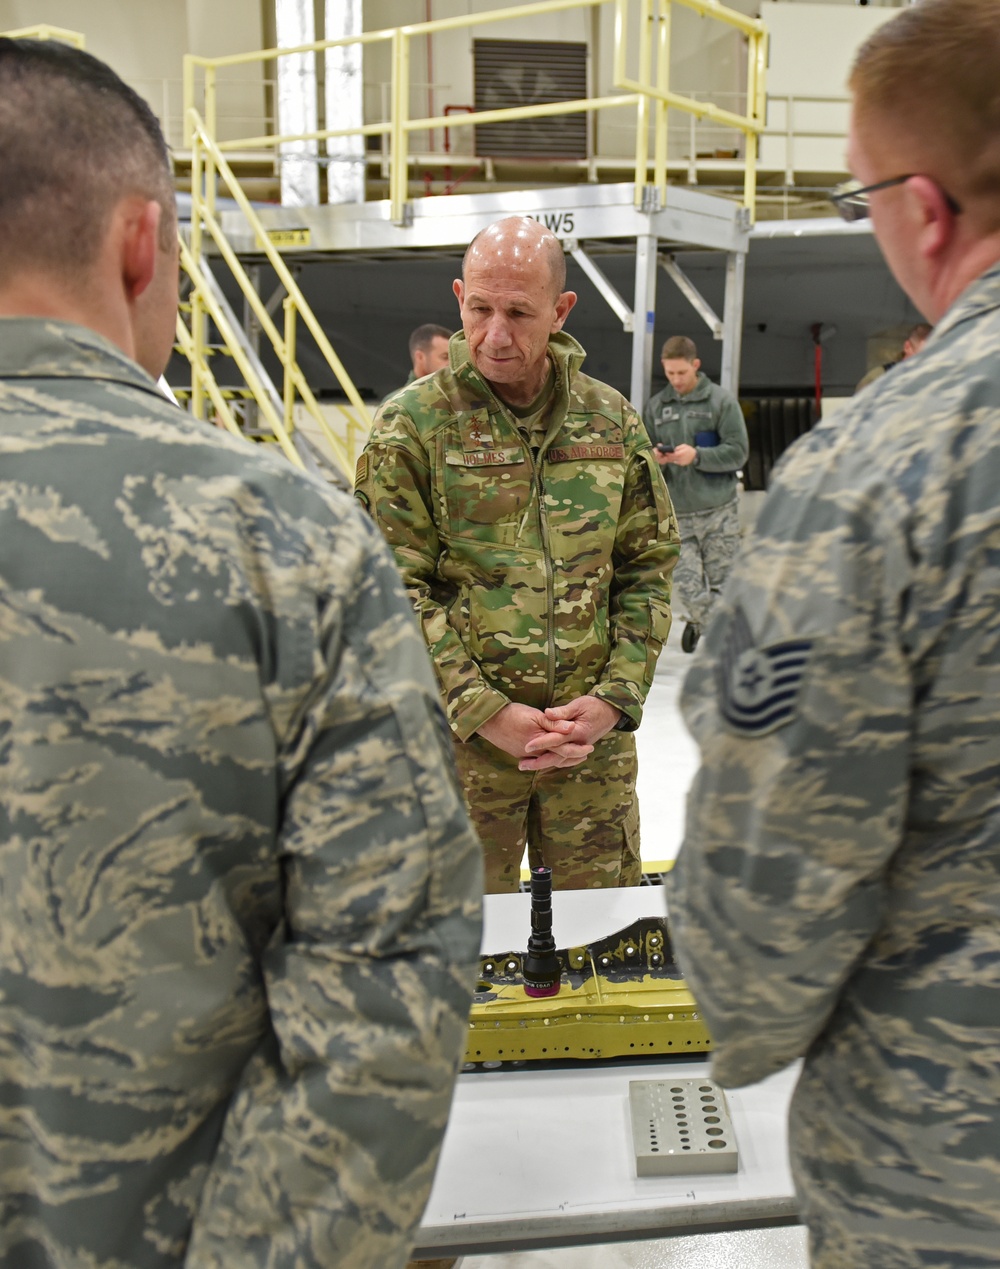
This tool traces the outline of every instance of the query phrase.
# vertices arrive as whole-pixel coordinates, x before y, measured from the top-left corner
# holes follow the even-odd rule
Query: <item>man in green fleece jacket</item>
[[[563,888],[636,884],[640,877],[634,736],[669,622],[669,576],[678,556],[678,535],[671,505],[640,419],[620,393],[580,372],[584,349],[561,329],[577,297],[565,288],[565,260],[558,239],[531,218],[511,217],[488,227],[472,241],[455,287],[464,327],[450,342],[450,365],[396,393],[379,412],[358,468],[356,490],[386,535],[418,615],[439,680],[470,812],[483,841],[488,890],[516,889],[526,840],[531,863],[552,866],[554,883]]]
[[[736,481],[738,470],[747,459],[749,446],[746,426],[737,400],[702,374],[695,344],[684,336],[675,336],[665,342],[660,356],[669,385],[649,400],[642,415],[675,508],[682,541],[680,560],[673,576],[677,591],[686,611],[687,626],[682,637],[683,650],[692,652],[718,598],[740,544]]]

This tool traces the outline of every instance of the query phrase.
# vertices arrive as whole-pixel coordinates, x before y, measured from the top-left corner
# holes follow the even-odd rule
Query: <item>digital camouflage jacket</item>
[[[465,1028],[480,941],[481,859],[452,770],[453,752],[425,651],[385,544],[351,499],[295,471],[286,461],[184,416],[120,351],[84,328],[40,320],[0,320],[0,1263],[13,1269],[398,1269],[429,1192]]]
[[[680,543],[672,510],[639,417],[619,392],[582,374],[583,348],[563,332],[549,341],[556,382],[548,429],[536,460],[514,417],[472,366],[461,331],[450,340],[450,366],[397,393],[380,412],[358,467],[356,489],[387,537],[418,614],[435,665],[453,732],[464,741],[510,700],[542,709],[588,693],[598,695],[622,711],[630,728],[637,726],[669,622],[670,577]]]
[[[815,1265],[916,1268],[1000,1265],[1000,357],[1000,268],[998,264],[959,296],[924,347],[799,441],[781,463],[749,548],[735,568],[684,687],[682,709],[701,750],[702,766],[689,795],[686,837],[668,884],[671,926],[684,970],[714,1038],[713,1070],[723,1084],[751,1083],[806,1055],[790,1118],[792,1156]]]

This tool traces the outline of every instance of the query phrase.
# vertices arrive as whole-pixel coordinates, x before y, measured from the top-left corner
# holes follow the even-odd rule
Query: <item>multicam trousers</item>
[[[575,889],[636,885],[640,882],[639,815],[635,787],[637,765],[635,739],[632,733],[612,731],[598,741],[591,756],[579,766],[545,772],[520,772],[516,760],[477,735],[455,746],[460,777],[471,817],[483,844],[487,893],[515,891],[519,886],[520,866],[527,842],[529,866],[547,865],[552,868],[554,888]]]
[[[706,626],[740,547],[740,532],[737,501],[735,499],[721,507],[677,516],[681,540],[680,557],[672,576],[675,598],[675,610],[680,610],[689,622],[702,629]]]

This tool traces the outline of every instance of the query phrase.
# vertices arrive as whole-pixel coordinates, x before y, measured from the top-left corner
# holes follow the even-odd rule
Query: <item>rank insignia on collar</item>
[[[798,639],[757,648],[746,615],[738,607],[734,612],[716,673],[720,712],[731,729],[747,737],[763,736],[779,729],[795,718],[800,689],[808,667],[814,640]]]

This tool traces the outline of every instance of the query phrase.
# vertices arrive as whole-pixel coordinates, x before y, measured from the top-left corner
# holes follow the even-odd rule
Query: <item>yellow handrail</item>
[[[305,466],[293,444],[288,430],[276,411],[263,384],[239,343],[226,316],[213,295],[195,258],[182,240],[180,246],[181,265],[192,281],[192,314],[201,305],[212,318],[227,348],[233,356],[239,369],[286,456],[295,466]],[[192,366],[192,413],[196,385],[207,392],[217,411],[224,402],[219,389],[208,368],[204,336],[193,330],[189,345],[182,335],[181,340]],[[224,421],[229,410],[224,408],[221,412]]]
[[[53,40],[69,44],[79,49],[85,49],[85,36],[81,33],[60,27],[44,24],[13,30],[8,30],[1,32],[5,37],[13,39],[21,38],[26,39]]]
[[[205,389],[208,393],[219,418],[227,430],[235,436],[242,438],[243,434],[213,375],[205,372],[203,381]],[[198,355],[192,333],[184,323],[182,313],[178,311],[176,322],[176,335],[178,344],[183,354],[193,366]]]
[[[282,365],[285,375],[283,394],[284,420],[278,420],[270,400],[261,408],[286,452],[302,465],[288,437],[294,428],[293,409],[296,393],[319,428],[346,477],[354,473],[348,453],[324,415],[296,359],[294,348],[294,314],[302,320],[361,421],[345,409],[349,429],[369,430],[371,419],[365,404],[315,316],[278,249],[273,245],[255,210],[203,120],[192,107],[187,120],[192,141],[192,255],[199,260],[203,236],[206,230],[232,273]],[[214,209],[214,174],[224,182],[243,213],[264,254],[285,289],[286,335],[281,334],[218,222]],[[197,375],[192,384],[192,412],[203,418],[203,400],[197,388]],[[192,329],[197,325],[192,313]],[[208,196],[211,183],[213,198]]]
[[[766,29],[764,23],[725,6],[718,0],[535,0],[506,8],[460,15],[279,49],[264,50],[210,59],[189,55],[185,60],[185,109],[188,142],[194,144],[190,112],[196,108],[196,67],[202,68],[205,78],[205,122],[208,133],[215,139],[217,72],[220,68],[273,61],[286,56],[348,46],[390,42],[392,70],[389,119],[374,121],[350,129],[330,128],[295,134],[276,133],[217,142],[218,153],[278,146],[294,141],[319,141],[348,136],[389,136],[389,189],[392,220],[403,224],[408,193],[409,134],[445,126],[451,129],[507,120],[528,119],[630,106],[636,109],[635,198],[641,205],[649,173],[649,120],[652,115],[654,181],[663,203],[667,195],[667,112],[672,108],[741,132],[745,139],[744,203],[752,218],[755,208],[757,140],[764,127],[764,80],[766,56]],[[592,9],[615,5],[613,80],[616,95],[447,116],[409,117],[410,46],[413,38],[505,21],[526,19],[576,9]],[[742,32],[748,39],[747,109],[742,115],[669,89],[670,21],[673,3]],[[639,17],[638,79],[628,75],[628,15],[637,2]]]

